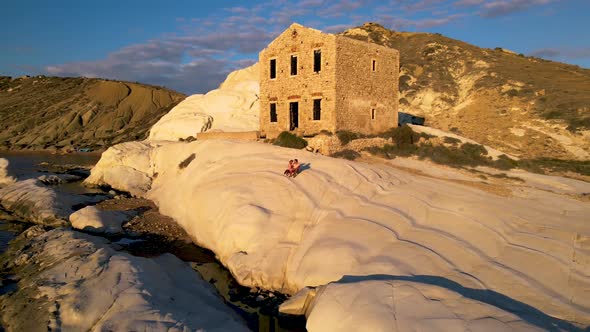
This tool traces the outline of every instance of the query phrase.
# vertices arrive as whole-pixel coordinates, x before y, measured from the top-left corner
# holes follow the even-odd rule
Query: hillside
[[[152,125],[185,97],[184,95],[167,89],[142,84],[89,78],[68,78],[39,76],[31,77],[24,76],[20,78],[0,77],[0,149],[18,149],[88,148],[95,149],[126,141],[144,139]]]
[[[485,49],[443,36],[439,34],[395,32],[373,23],[367,23],[362,26],[345,31],[343,35],[392,47],[400,50],[400,111],[426,116],[426,125],[448,131],[452,131],[484,144],[492,146],[512,155],[528,158],[546,157],[551,158],[589,160],[590,156],[590,70],[575,66],[522,55],[501,48]]]

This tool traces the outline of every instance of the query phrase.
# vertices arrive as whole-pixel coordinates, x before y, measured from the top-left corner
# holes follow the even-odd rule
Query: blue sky
[[[255,63],[259,50],[292,23],[296,22],[328,32],[339,32],[366,22],[376,22],[396,31],[435,32],[482,47],[503,47],[521,53],[574,64],[590,69],[590,0],[425,0],[417,1],[395,0],[312,0],[236,1],[232,0],[198,1],[107,0],[99,1],[3,1],[0,7],[0,75],[14,76],[43,74],[47,75],[101,77],[161,85],[186,93],[205,92],[216,87],[230,71]]]

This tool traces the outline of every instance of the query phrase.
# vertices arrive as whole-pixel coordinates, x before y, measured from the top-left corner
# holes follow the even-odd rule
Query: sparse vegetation
[[[410,126],[405,124],[399,127],[395,127],[377,135],[378,136],[386,139],[391,138],[396,145],[404,145],[417,143],[421,137],[427,139],[433,137],[433,136],[423,133],[418,133],[413,131]]]
[[[323,129],[323,130],[320,131],[319,134],[328,135],[326,136],[331,136],[334,134],[331,131]]]
[[[517,163],[518,167],[526,170],[532,172],[544,174],[544,173],[549,172],[565,173],[570,172],[577,173],[583,175],[590,176],[590,161],[565,160],[545,158],[540,158],[536,159],[529,159],[519,160]]]
[[[461,145],[455,144],[451,147],[447,147],[443,145],[436,145],[429,143],[426,139],[433,137],[425,134],[419,134],[415,132],[408,126],[404,126],[390,129],[384,136],[393,138],[394,144],[387,144],[382,147],[373,147],[366,149],[371,153],[383,156],[390,159],[400,156],[405,157],[415,155],[422,159],[426,158],[438,163],[457,167],[464,166],[477,166],[481,165],[490,166],[495,165],[491,158],[487,156],[487,150],[481,145],[469,143],[464,143]],[[425,138],[425,142],[421,144],[417,144],[422,136]],[[458,143],[452,139],[451,141]]]
[[[387,144],[381,147],[372,147],[365,150],[373,154],[382,156],[389,159],[393,159],[398,156],[404,157],[417,156],[421,159],[428,159],[436,163],[456,167],[467,167],[486,166],[503,170],[509,170],[515,168],[520,168],[531,172],[543,174],[547,172],[565,173],[570,172],[590,176],[590,161],[583,161],[552,159],[546,158],[514,160],[505,155],[501,155],[495,160],[488,156],[487,151],[483,145],[468,143],[459,145],[460,141],[446,136],[442,142],[453,145],[450,147],[432,144],[427,141],[421,144],[417,144],[416,133],[409,128],[400,129],[390,132],[396,132],[394,142],[400,142],[393,145]],[[511,177],[501,172],[501,174],[490,176],[506,178],[517,181],[522,181],[522,179]]]
[[[522,178],[510,176],[505,173],[499,173],[495,174],[487,174],[490,176],[496,178],[507,179],[520,182],[525,182]]]
[[[307,146],[307,142],[306,140],[291,133],[286,131],[280,133],[278,137],[274,140],[273,144],[279,146],[297,149],[302,149],[306,147]]]
[[[507,170],[518,167],[518,163],[516,160],[512,159],[507,156],[503,154],[498,157],[498,159],[494,161],[494,165],[493,166],[498,169],[505,170]]]
[[[463,117],[446,117],[441,111],[430,121],[431,125],[441,128],[453,128],[454,132],[494,146],[506,148],[503,138],[510,134],[507,128],[499,129],[492,124],[497,118],[497,110],[521,109],[515,112],[509,111],[502,114],[506,121],[512,120],[523,121],[540,119],[564,123],[569,131],[574,133],[590,129],[590,70],[571,65],[518,54],[511,54],[500,47],[485,49],[438,34],[398,32],[387,29],[377,24],[366,24],[348,32],[346,36],[366,41],[366,35],[353,33],[359,28],[367,32],[371,41],[397,49],[400,53],[400,75],[399,79],[400,105],[405,106],[415,103],[413,98],[423,95],[434,95],[433,112],[455,107],[466,97],[460,97],[461,90],[475,101],[467,112],[474,112]],[[524,137],[520,148],[514,145],[507,150],[530,158],[545,157],[566,158],[567,150],[555,148],[556,144],[547,145],[541,140]],[[472,85],[466,89],[464,85],[467,78],[478,78]],[[481,98],[482,104],[476,103]]]
[[[414,155],[422,159],[429,159],[436,163],[455,167],[468,166],[474,167],[477,166],[493,166],[492,160],[484,154],[477,148],[475,144],[466,143],[458,147],[447,147],[443,145],[435,145],[428,143],[419,145],[415,144],[387,145],[381,147],[372,147],[367,150],[374,154],[381,155],[387,158],[392,159],[398,156],[406,157]]]
[[[126,141],[145,138],[152,125],[185,97],[181,94],[166,89],[156,93],[156,88],[147,85],[87,78],[49,77],[36,76],[28,78],[20,78],[0,77],[0,141],[5,141],[11,149],[40,149],[70,145],[95,149]],[[128,94],[134,101],[131,105],[119,103]],[[162,106],[152,104],[151,93],[157,99],[161,100]]]
[[[443,139],[444,143],[454,145],[461,143],[461,140],[453,137],[445,136]]]
[[[339,139],[341,144],[344,145],[355,139],[357,139],[363,137],[361,134],[352,132],[350,131],[340,131],[336,132],[336,134]]]
[[[331,157],[347,159],[348,160],[355,160],[355,159],[360,157],[360,153],[357,152],[353,150],[347,149],[340,151],[337,152],[332,154]]]

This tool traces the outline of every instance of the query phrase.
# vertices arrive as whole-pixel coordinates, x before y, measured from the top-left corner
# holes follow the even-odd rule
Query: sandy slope
[[[127,141],[146,138],[149,129],[163,115],[184,98],[185,95],[163,88],[134,83],[88,78],[47,77],[43,76],[25,77],[18,78],[0,77],[0,149],[18,150],[23,149],[49,149],[66,147],[66,150],[72,150],[74,146],[95,149]]]
[[[530,187],[515,190],[519,195],[499,196],[474,187],[421,175],[385,165],[371,165],[335,159],[300,151],[261,144],[223,141],[204,141],[189,143],[139,143],[123,144],[106,152],[87,181],[91,183],[109,182],[104,179],[118,178],[116,165],[133,168],[153,180],[144,195],[154,200],[162,213],[171,216],[190,233],[196,242],[213,250],[241,284],[294,293],[305,286],[319,286],[351,276],[365,276],[364,281],[377,276],[436,285],[452,291],[467,290],[467,297],[513,312],[521,318],[544,328],[562,319],[590,325],[590,226],[587,222],[590,205],[567,196]],[[305,163],[304,170],[295,180],[281,176],[287,160],[296,157]],[[489,290],[491,295],[482,299],[468,295],[477,290]],[[185,169],[177,166],[194,152],[195,158]],[[590,192],[589,184],[576,181],[576,190]],[[472,312],[471,306],[465,304],[458,311]],[[419,307],[418,301],[408,304]],[[391,319],[384,316],[370,319]]]
[[[207,131],[249,131],[258,130],[259,124],[259,105],[258,101],[259,85],[259,75],[258,64],[231,73],[218,89],[210,91],[206,94],[198,94],[190,96],[176,106],[167,114],[160,119],[152,128],[149,135],[149,140],[167,140],[176,141],[181,138],[186,138],[190,136],[196,137],[197,133]]]

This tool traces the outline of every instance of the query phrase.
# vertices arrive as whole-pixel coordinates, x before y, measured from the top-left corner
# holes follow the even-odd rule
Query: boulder
[[[138,214],[134,211],[107,211],[98,209],[96,206],[88,206],[77,211],[70,215],[69,219],[73,228],[87,231],[95,233],[101,233],[114,234],[123,232],[122,224],[126,222]]]

